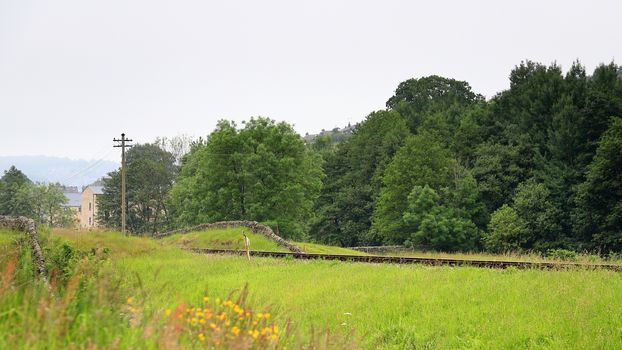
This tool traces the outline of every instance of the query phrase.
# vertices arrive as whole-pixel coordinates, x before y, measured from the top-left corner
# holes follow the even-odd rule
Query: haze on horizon
[[[0,0],[0,156],[43,155],[73,158],[118,160],[118,149],[112,149],[112,139],[124,132],[136,142],[152,142],[157,136],[207,135],[222,117],[240,122],[259,115],[292,123],[300,134],[357,123],[374,110],[382,109],[398,84],[406,79],[436,74],[469,82],[474,91],[489,97],[510,86],[507,78],[512,68],[526,58],[547,64],[557,62],[565,70],[578,58],[590,73],[598,64],[622,58],[620,20],[622,5],[619,1],[439,1],[435,2],[411,1],[228,1],[223,3],[198,1],[59,1],[49,2]]]

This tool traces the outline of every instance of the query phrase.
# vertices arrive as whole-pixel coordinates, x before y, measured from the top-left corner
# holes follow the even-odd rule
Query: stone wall
[[[45,263],[45,259],[40,245],[35,222],[31,219],[24,217],[20,217],[0,216],[0,227],[26,233],[30,244],[32,252],[33,262],[38,276],[44,280],[47,285],[48,282],[48,277]]]
[[[220,229],[232,227],[245,227],[250,229],[253,233],[262,235],[276,242],[280,246],[285,248],[293,252],[302,253],[301,248],[288,242],[279,236],[275,234],[273,230],[269,226],[253,221],[222,221],[208,224],[201,224],[196,226],[160,233],[153,236],[156,238],[161,238],[173,234],[180,233],[184,233],[214,229]]]

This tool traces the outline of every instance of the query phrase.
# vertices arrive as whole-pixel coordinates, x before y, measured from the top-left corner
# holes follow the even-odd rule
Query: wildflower
[[[203,299],[203,300],[206,304],[209,300],[209,297],[208,296],[204,296]]]
[[[271,313],[266,312],[265,314],[264,312],[264,317],[265,319],[269,319],[271,315],[269,314]]]
[[[128,304],[132,304],[134,300],[134,298],[132,297],[128,297],[127,302]]]
[[[240,328],[239,328],[236,326],[234,326],[231,330],[232,333],[236,336],[238,336],[240,332]]]
[[[278,325],[273,325],[272,329],[273,333],[278,334],[279,330],[279,329]]]
[[[270,336],[270,340],[272,341],[276,341],[278,340],[278,336],[274,334]]]
[[[198,337],[201,342],[204,342],[205,340],[205,335],[203,333],[199,333]]]
[[[204,324],[206,323],[205,319],[201,319],[200,318],[199,323],[203,325]]]
[[[215,329],[217,328],[216,324],[212,322],[212,323],[209,324],[210,328]]]
[[[165,313],[167,315],[165,316],[170,316],[172,312],[171,309],[166,309]]]
[[[261,313],[257,313],[257,317],[260,319],[263,318],[263,314]]]

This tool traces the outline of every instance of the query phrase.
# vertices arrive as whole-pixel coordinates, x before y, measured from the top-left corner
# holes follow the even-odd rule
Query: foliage
[[[322,181],[321,158],[318,154],[311,152],[289,124],[278,123],[266,118],[252,118],[242,130],[237,130],[235,124],[223,120],[209,136],[207,142],[188,155],[181,171],[180,177],[172,191],[172,202],[175,208],[179,224],[193,224],[225,220],[243,220],[272,221],[280,223],[296,223],[303,228],[311,217],[313,204],[320,190]],[[281,231],[285,237],[300,237],[303,229],[297,229],[292,232]]]
[[[564,249],[551,249],[546,252],[547,253],[547,257],[558,260],[571,261],[575,261],[578,259],[578,255],[575,251]]]
[[[140,233],[149,233],[156,232],[171,226],[171,215],[167,203],[168,195],[178,171],[173,155],[154,144],[133,145],[126,153],[127,222],[128,228],[131,232]],[[98,204],[97,219],[99,223],[107,227],[117,228],[121,226],[121,178],[120,169],[110,173],[108,178],[104,179],[103,195],[97,196]]]
[[[402,217],[406,209],[408,195],[416,185],[423,186],[427,185],[434,190],[438,190],[449,185],[451,172],[454,162],[449,151],[442,146],[433,136],[425,134],[411,136],[407,139],[403,147],[399,149],[395,156],[388,165],[383,178],[383,186],[380,192],[373,220],[374,226],[387,242],[400,244],[407,238],[406,227]]]
[[[326,176],[322,191],[315,207],[317,214],[311,229],[311,235],[316,241],[352,246],[364,243],[379,243],[371,226],[371,219],[380,189],[383,174],[388,163],[409,133],[404,118],[394,111],[381,111],[372,113],[361,123],[357,126],[353,136],[341,144],[335,154],[327,157],[324,169]]]
[[[482,96],[472,92],[469,83],[434,75],[417,79],[409,79],[399,84],[394,95],[386,103],[387,107],[397,111],[404,116],[411,131],[414,133],[425,120],[436,113],[443,113],[449,110],[458,110],[479,101],[484,100]]]
[[[518,252],[524,248],[528,230],[525,222],[518,214],[515,209],[504,203],[500,208],[495,211],[491,216],[487,231],[483,236],[483,242],[486,249],[492,252],[502,253],[511,251]]]
[[[596,248],[603,252],[616,251],[622,250],[622,118],[612,118],[608,129],[599,141],[595,156],[587,169],[585,182],[579,185],[577,191],[577,208],[574,218],[577,231],[584,241],[590,242],[591,247]]]
[[[403,216],[404,222],[407,226],[410,236],[406,241],[406,245],[422,245],[429,248],[444,251],[460,250],[465,251],[473,250],[479,246],[479,232],[477,228],[469,218],[462,217],[459,212],[442,204],[436,191],[426,185],[424,186],[415,186],[408,197],[408,207]]]
[[[33,219],[38,223],[56,227],[70,226],[73,222],[74,213],[66,206],[67,200],[59,184],[52,184],[34,183],[29,180],[26,175],[13,166],[5,172],[4,175],[0,180],[0,215],[21,216],[25,216]]]
[[[28,204],[28,197],[25,195],[28,191],[27,187],[33,183],[24,174],[14,166],[11,166],[0,179],[0,215],[25,216],[31,214],[31,209]]]

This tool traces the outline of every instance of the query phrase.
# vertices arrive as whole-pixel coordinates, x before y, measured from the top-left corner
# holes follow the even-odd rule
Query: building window
[[[92,204],[93,203],[89,202],[89,211],[93,210],[92,209]]]
[[[90,227],[92,223],[92,219],[90,216],[89,218],[89,225]]]

